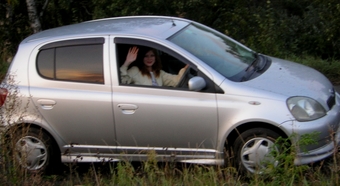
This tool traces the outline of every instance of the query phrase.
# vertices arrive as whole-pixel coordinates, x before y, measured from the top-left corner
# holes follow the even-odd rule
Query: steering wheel
[[[187,82],[189,81],[190,77],[189,78],[190,67],[187,67],[183,74],[178,82],[178,84],[174,87],[181,87],[185,88],[188,87]]]

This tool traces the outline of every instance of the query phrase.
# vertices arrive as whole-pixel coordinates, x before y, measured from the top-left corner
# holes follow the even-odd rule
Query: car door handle
[[[52,100],[44,99],[39,99],[38,102],[41,106],[42,109],[49,110],[53,108],[56,104],[56,101]]]
[[[131,114],[135,113],[135,112],[138,108],[138,106],[137,105],[129,104],[119,104],[117,105],[119,109],[120,108],[124,114]]]

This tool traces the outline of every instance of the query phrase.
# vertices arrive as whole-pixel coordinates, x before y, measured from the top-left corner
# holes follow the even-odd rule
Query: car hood
[[[333,87],[331,83],[324,75],[317,71],[309,67],[296,63],[276,58],[269,57],[272,61],[271,66],[261,75],[249,81],[245,82],[246,85],[256,89],[260,89],[289,97],[296,96],[304,96],[312,98],[316,100],[324,106],[324,108],[328,109],[327,100],[333,95],[334,97],[334,91]]]

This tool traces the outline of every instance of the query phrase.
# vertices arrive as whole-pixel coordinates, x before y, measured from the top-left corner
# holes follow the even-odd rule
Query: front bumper
[[[299,165],[306,164],[319,161],[336,154],[340,145],[340,96],[337,92],[336,97],[336,103],[333,107],[323,119],[321,123],[325,124],[323,125],[328,125],[328,135],[327,140],[323,140],[323,145],[319,147],[314,149],[310,150],[309,148],[307,152],[299,152],[296,156],[294,163],[295,165]],[[315,130],[318,131],[319,133],[319,130]]]
[[[297,154],[296,159],[295,157],[294,163],[295,165],[299,165],[306,164],[319,161],[324,159],[330,156],[335,155],[338,151],[338,150],[340,143],[340,130],[338,130],[333,140],[334,141],[332,141],[326,145],[318,149],[312,151],[308,151],[308,153],[301,153]]]

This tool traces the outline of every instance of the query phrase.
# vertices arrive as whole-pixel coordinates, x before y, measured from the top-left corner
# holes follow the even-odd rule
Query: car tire
[[[39,128],[28,128],[19,128],[14,131],[13,134],[11,146],[14,159],[20,166],[26,170],[31,173],[38,173],[53,174],[58,172],[61,163],[59,150],[57,148],[55,143],[50,136],[40,129]]]
[[[235,158],[234,164],[241,174],[245,175],[254,174],[260,174],[264,172],[269,166],[267,165],[272,165],[269,167],[274,167],[278,166],[278,160],[274,156],[275,152],[279,153],[279,149],[275,142],[280,136],[279,134],[269,129],[263,128],[255,128],[244,131],[236,138],[233,147]]]

